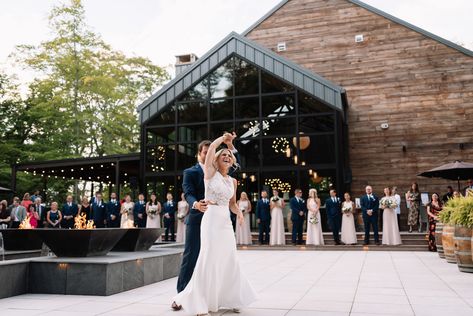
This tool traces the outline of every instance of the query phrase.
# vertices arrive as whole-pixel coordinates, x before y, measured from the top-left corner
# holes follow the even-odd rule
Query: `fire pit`
[[[130,228],[117,244],[113,247],[112,251],[147,251],[164,231],[164,228]]]
[[[42,248],[42,241],[36,233],[37,230],[31,229],[0,229],[0,233],[3,235],[4,245],[5,250],[12,251],[37,250]]]
[[[103,256],[107,254],[126,233],[128,229],[108,228],[99,228],[97,229],[37,229],[35,231],[43,241],[57,257],[80,257]]]

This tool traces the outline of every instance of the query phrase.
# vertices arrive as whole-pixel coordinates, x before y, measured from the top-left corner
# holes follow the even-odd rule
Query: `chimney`
[[[175,74],[176,76],[180,75],[183,71],[195,62],[198,58],[195,54],[191,53],[190,54],[178,55],[176,57],[175,70]]]

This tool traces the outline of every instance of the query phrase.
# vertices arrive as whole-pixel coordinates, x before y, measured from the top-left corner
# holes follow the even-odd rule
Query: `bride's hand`
[[[233,140],[238,136],[234,133],[236,132],[231,133],[225,132],[223,135],[223,142],[228,145],[228,144],[233,142]]]

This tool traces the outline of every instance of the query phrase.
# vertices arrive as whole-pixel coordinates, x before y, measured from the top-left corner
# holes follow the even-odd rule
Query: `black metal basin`
[[[0,229],[0,233],[2,233],[3,238],[4,242],[4,246],[5,250],[15,251],[28,250],[34,250],[41,249],[43,241],[36,233],[36,229]]]
[[[39,236],[57,257],[81,257],[102,256],[107,254],[126,233],[128,229],[110,228],[98,228],[96,229],[85,230],[69,229],[38,229],[37,232]]]
[[[138,251],[147,251],[155,242],[164,231],[164,228],[129,228],[128,231],[113,248],[112,251],[123,251],[127,252]]]

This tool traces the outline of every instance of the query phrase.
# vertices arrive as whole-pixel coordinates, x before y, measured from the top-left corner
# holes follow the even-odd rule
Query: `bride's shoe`
[[[239,308],[233,308],[232,311],[234,313],[240,313],[241,312]]]

